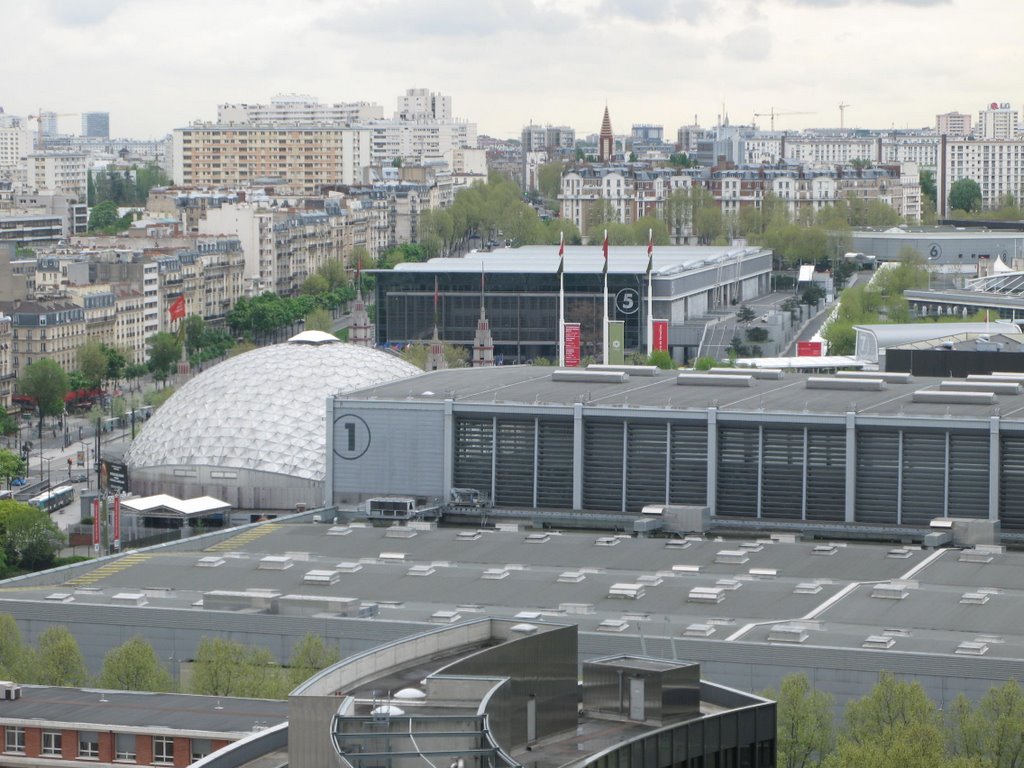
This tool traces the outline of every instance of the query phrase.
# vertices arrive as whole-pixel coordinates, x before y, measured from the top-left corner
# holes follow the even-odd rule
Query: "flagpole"
[[[653,227],[649,231],[648,254],[649,258],[647,272],[647,287],[648,301],[647,324],[647,354],[649,358],[653,352],[653,300],[652,283],[653,239]]]
[[[608,304],[608,249],[607,230],[605,230],[604,235],[603,247],[604,251],[603,310],[603,327],[602,358],[601,363],[608,364],[608,335],[609,327]]]
[[[565,305],[564,282],[564,232],[560,237],[560,246],[559,255],[560,259],[559,272],[559,324],[558,329],[559,335],[558,344],[559,356],[558,363],[559,367],[565,367],[565,340],[564,336],[565,326]]]

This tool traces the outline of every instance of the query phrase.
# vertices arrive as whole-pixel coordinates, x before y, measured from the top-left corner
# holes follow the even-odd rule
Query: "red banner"
[[[668,351],[668,321],[656,319],[652,321],[653,333],[653,351]]]
[[[186,316],[186,301],[184,295],[180,295],[170,304],[169,309],[170,317],[171,321],[180,320]]]
[[[797,357],[810,356],[822,356],[822,343],[819,341],[797,341]]]
[[[120,526],[121,520],[120,496],[115,494],[113,506],[113,521],[112,525],[113,531],[113,544],[115,549],[119,549],[121,536]]]
[[[100,505],[100,501],[98,497],[93,499],[93,521],[92,542],[97,551],[99,548],[101,539],[100,534],[101,528]]]
[[[566,323],[564,327],[565,361],[565,367],[579,367],[580,363],[580,323]]]

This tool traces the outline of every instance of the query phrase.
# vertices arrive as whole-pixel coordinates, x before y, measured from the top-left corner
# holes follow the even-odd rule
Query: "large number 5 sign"
[[[371,441],[371,435],[369,427],[362,418],[354,414],[343,414],[334,419],[334,441],[333,452],[340,458],[346,460],[352,460],[360,458],[369,448]]]

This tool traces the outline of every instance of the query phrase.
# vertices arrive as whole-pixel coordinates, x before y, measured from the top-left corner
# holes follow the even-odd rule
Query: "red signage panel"
[[[668,321],[655,319],[652,323],[653,329],[653,351],[668,351]]]
[[[797,356],[801,357],[806,356],[822,356],[822,342],[818,341],[797,341]]]
[[[115,549],[119,549],[120,545],[121,533],[120,529],[121,519],[120,496],[115,494],[113,506],[113,544]]]
[[[580,323],[565,323],[564,328],[565,362],[565,367],[579,367],[580,363]]]

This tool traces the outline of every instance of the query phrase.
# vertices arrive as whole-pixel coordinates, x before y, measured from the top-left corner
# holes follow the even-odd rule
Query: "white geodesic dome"
[[[187,382],[156,411],[125,455],[130,470],[160,467],[215,467],[269,473],[313,481],[325,479],[326,398],[333,394],[349,392],[421,373],[419,369],[383,351],[341,342],[329,334],[307,330],[282,343],[254,350],[223,361]]]

